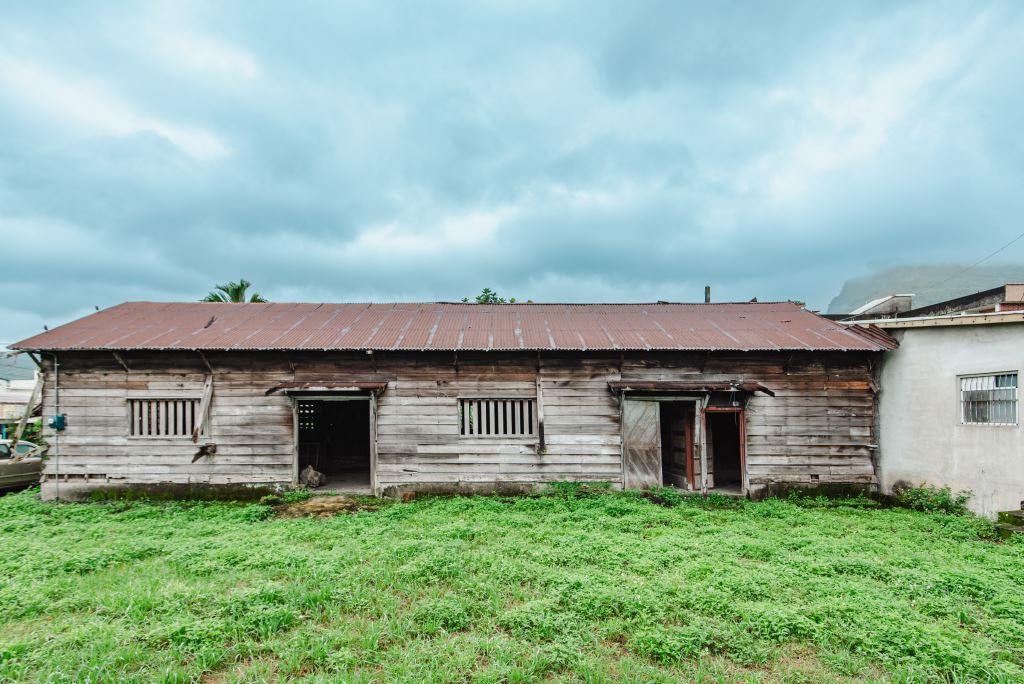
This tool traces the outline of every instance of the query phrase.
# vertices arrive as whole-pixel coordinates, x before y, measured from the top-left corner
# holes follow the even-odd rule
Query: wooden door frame
[[[703,438],[704,431],[702,425],[698,426],[698,421],[703,422],[702,410],[707,401],[707,395],[696,395],[692,393],[677,393],[669,392],[645,393],[639,394],[624,390],[618,394],[620,426],[620,463],[622,486],[626,489],[625,462],[625,437],[622,424],[623,402],[628,399],[633,400],[660,402],[689,403],[693,405],[693,421],[684,421],[686,428],[686,448],[687,452],[686,475],[691,491],[695,491],[695,475],[693,467],[693,457],[696,441]],[[661,480],[664,482],[664,472]]]
[[[300,458],[299,447],[298,406],[299,401],[368,401],[368,411],[370,488],[373,495],[378,495],[377,486],[377,427],[376,423],[377,413],[377,391],[370,391],[365,394],[317,394],[313,395],[291,394],[293,421],[293,447],[292,482],[296,487],[299,483],[299,462]]]
[[[705,406],[702,412],[701,420],[703,424],[703,429],[706,433],[707,428],[706,413],[733,413],[738,414],[739,442],[739,454],[741,474],[741,493],[746,496],[748,489],[748,478],[746,464],[746,431],[745,426],[746,420],[745,411],[745,407],[719,407]]]

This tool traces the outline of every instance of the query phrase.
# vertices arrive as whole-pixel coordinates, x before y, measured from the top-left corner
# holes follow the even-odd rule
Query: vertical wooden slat
[[[516,435],[521,433],[519,429],[520,401],[511,401],[510,404],[511,426],[510,434]]]

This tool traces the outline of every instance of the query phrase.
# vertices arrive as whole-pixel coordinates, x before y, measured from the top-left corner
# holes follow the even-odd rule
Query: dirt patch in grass
[[[327,518],[332,517],[340,513],[352,513],[360,511],[377,510],[378,506],[359,501],[355,499],[343,496],[316,496],[306,500],[280,505],[275,508],[279,517],[288,518],[301,518],[306,517]]]

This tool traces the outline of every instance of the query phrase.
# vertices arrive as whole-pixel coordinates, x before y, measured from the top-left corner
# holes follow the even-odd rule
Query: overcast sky
[[[0,25],[0,216],[3,343],[126,299],[195,300],[217,282],[247,277],[271,300],[455,300],[489,286],[505,294],[542,301],[698,300],[709,283],[717,299],[798,299],[823,308],[845,280],[896,263],[973,262],[1024,231],[1024,2],[768,2],[731,3],[553,2],[253,2],[4,3]],[[999,257],[1024,262],[1024,240]]]

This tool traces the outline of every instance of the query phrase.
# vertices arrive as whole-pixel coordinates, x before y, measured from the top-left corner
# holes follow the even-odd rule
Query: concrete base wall
[[[129,485],[98,481],[86,482],[80,481],[60,482],[50,479],[41,484],[40,497],[45,501],[79,502],[94,500],[141,499],[162,500],[255,500],[267,494],[285,491],[291,486],[275,483],[232,485],[228,484],[212,485],[171,483],[142,485],[136,484]]]
[[[885,355],[881,367],[878,413],[880,448],[880,485],[886,494],[897,484],[948,486],[955,490],[970,490],[975,494],[968,505],[977,513],[994,519],[997,512],[1019,508],[1024,497],[1024,432],[1019,425],[1009,426],[966,424],[961,423],[960,376],[1014,371],[1024,377],[1024,325],[1002,324],[908,329],[893,331],[901,348]]]

